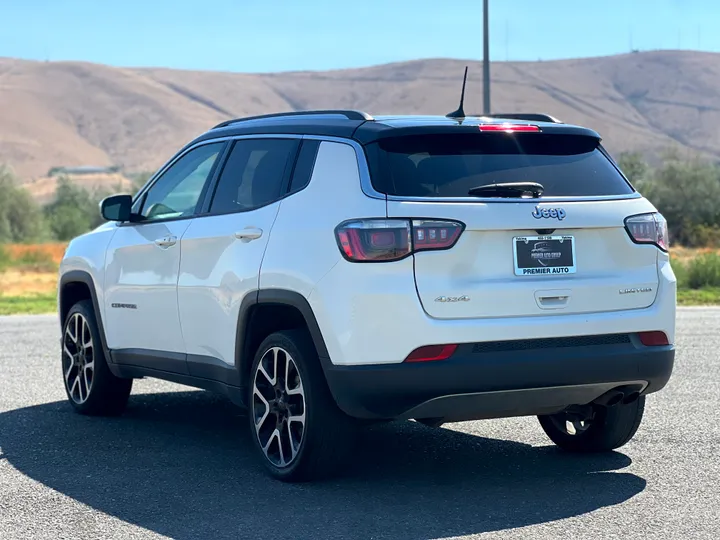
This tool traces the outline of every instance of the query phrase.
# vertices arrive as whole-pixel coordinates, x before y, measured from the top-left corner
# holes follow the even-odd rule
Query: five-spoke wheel
[[[289,465],[297,456],[302,443],[305,430],[306,408],[305,397],[302,380],[296,364],[289,352],[281,347],[273,347],[265,351],[254,374],[253,385],[252,415],[254,419],[255,431],[266,458],[274,465],[281,468]]]
[[[83,404],[89,397],[94,378],[95,354],[93,341],[87,319],[80,312],[75,312],[68,318],[63,337],[62,361],[65,384],[69,398],[78,404]]]
[[[74,304],[67,314],[63,325],[61,343],[61,365],[65,389],[71,405],[80,413],[91,415],[118,415],[124,410],[132,387],[132,379],[119,378],[112,374],[107,364],[92,303],[87,299]]]
[[[285,481],[306,481],[331,475],[348,461],[356,425],[354,421],[340,411],[329,391],[315,346],[307,331],[298,329],[277,332],[268,336],[258,347],[250,372],[248,388],[249,424],[255,450],[271,475]]]

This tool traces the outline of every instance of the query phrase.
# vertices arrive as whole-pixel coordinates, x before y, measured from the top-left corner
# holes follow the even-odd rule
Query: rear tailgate
[[[651,204],[634,191],[600,147],[597,135],[554,133],[550,127],[536,132],[461,133],[457,132],[399,136],[367,145],[373,186],[388,197],[388,217],[460,221],[466,227],[452,248],[416,252],[413,256],[417,292],[427,314],[445,319],[593,313],[644,308],[654,303],[658,282],[656,246],[634,244],[625,230],[626,217],[655,211]],[[531,182],[545,187],[541,197],[533,198],[516,193],[502,197],[472,197],[469,192],[478,193],[478,187],[510,183],[517,186]],[[448,231],[412,230],[416,241],[446,237]]]
[[[624,228],[624,217],[654,210],[644,198],[613,201],[597,201],[537,204],[525,202],[457,203],[388,201],[388,217],[426,216],[460,221],[467,226],[456,245],[448,250],[419,252],[414,255],[415,279],[419,297],[426,312],[436,318],[474,318],[602,312],[649,307],[654,301],[658,285],[657,262],[657,247],[633,244]],[[571,237],[574,250],[574,273],[565,273],[566,267],[560,267],[562,273],[552,273],[553,265],[523,264],[521,251],[520,265],[549,269],[538,273],[516,272],[515,243],[526,244],[521,238],[529,239],[525,253],[532,251],[532,246],[543,241],[531,237],[547,236],[547,229],[538,233],[539,225],[554,229],[550,237]],[[564,220],[535,218],[536,207],[562,209],[565,213]],[[557,244],[552,242],[549,253],[554,253]]]

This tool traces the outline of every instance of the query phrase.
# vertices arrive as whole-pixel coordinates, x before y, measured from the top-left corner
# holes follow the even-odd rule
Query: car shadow
[[[56,402],[0,413],[0,445],[4,458],[25,475],[67,496],[117,518],[173,538],[389,538],[402,540],[456,536],[525,526],[576,516],[625,501],[644,490],[645,480],[633,474],[616,472],[632,463],[626,455],[616,452],[604,455],[567,455],[555,449],[475,436],[446,429],[433,429],[410,422],[390,423],[368,429],[353,452],[351,469],[342,477],[320,483],[289,485],[267,478],[252,454],[242,411],[221,398],[205,391],[133,395],[126,413],[120,418],[93,418],[76,415],[66,402]]]

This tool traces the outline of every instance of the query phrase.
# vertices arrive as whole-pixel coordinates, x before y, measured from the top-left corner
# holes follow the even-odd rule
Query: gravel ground
[[[696,308],[678,311],[679,334],[675,373],[665,390],[648,398],[645,420],[634,440],[617,452],[603,456],[565,456],[549,444],[534,418],[459,423],[435,430],[409,422],[389,424],[369,431],[357,448],[354,467],[344,478],[310,485],[286,485],[267,479],[252,458],[240,411],[221,398],[174,384],[147,380],[137,381],[126,415],[115,419],[87,418],[74,414],[64,400],[58,356],[59,331],[54,316],[0,317],[0,539],[197,538],[345,539],[508,538],[538,539],[611,538],[720,538],[720,429],[712,416],[720,407],[720,310]]]

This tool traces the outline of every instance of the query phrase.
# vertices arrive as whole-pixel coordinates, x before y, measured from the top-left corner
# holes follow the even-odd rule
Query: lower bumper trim
[[[440,417],[457,421],[464,420],[545,414],[559,411],[571,405],[588,404],[609,390],[628,385],[637,385],[641,394],[656,392],[665,386],[672,373],[675,351],[673,346],[647,347],[634,343],[480,353],[470,353],[463,345],[449,360],[420,363],[402,363],[386,365],[336,366],[326,362],[324,366],[328,384],[338,406],[348,415],[366,419],[425,418]]]

